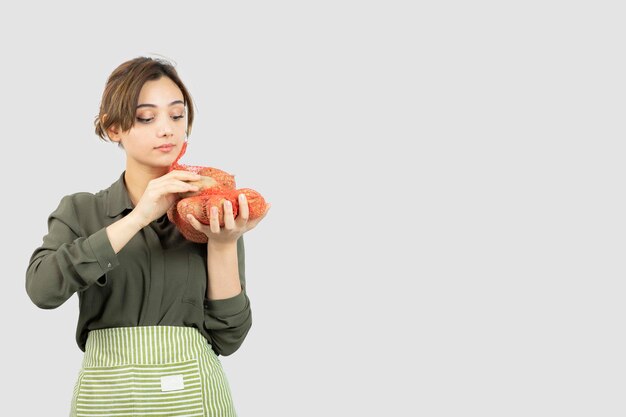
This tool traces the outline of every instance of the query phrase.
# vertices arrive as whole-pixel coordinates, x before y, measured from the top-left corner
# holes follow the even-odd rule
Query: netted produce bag
[[[212,206],[217,207],[220,227],[224,226],[224,202],[227,200],[231,202],[234,217],[237,218],[239,211],[239,194],[245,194],[249,209],[249,220],[257,219],[266,211],[266,203],[261,194],[254,190],[249,188],[236,189],[234,176],[222,170],[211,167],[183,165],[178,163],[186,151],[188,142],[185,140],[179,155],[170,167],[168,172],[175,170],[183,170],[197,173],[203,177],[199,180],[190,183],[198,186],[200,191],[181,193],[182,198],[168,210],[167,215],[170,221],[175,224],[185,238],[196,243],[204,243],[208,241],[207,236],[194,228],[187,220],[187,215],[192,214],[200,223],[210,225],[210,210]]]

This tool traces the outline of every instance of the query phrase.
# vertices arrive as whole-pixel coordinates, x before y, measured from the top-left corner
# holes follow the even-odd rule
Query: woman
[[[167,218],[167,210],[181,198],[180,193],[199,190],[191,183],[201,178],[195,173],[179,170],[167,171],[179,154],[193,123],[193,101],[173,66],[165,60],[140,57],[121,64],[109,77],[102,98],[100,112],[95,121],[96,134],[117,144],[126,152],[126,169],[110,187],[95,193],[80,192],[65,196],[48,220],[48,233],[31,257],[26,276],[26,290],[33,302],[41,308],[56,308],[76,292],[79,298],[79,315],[76,337],[79,348],[85,352],[71,404],[71,416],[86,416],[107,414],[124,415],[236,416],[229,386],[217,355],[231,355],[241,346],[252,324],[250,304],[245,287],[245,275],[243,234],[256,226],[268,212],[254,220],[248,220],[248,206],[243,194],[239,196],[239,214],[234,218],[231,205],[224,204],[224,226],[220,228],[215,210],[211,211],[211,225],[204,225],[194,218],[188,219],[194,228],[207,236],[209,242],[202,244],[187,241]]]

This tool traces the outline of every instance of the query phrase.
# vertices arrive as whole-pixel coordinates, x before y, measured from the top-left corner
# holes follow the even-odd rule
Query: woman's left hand
[[[205,234],[210,243],[230,243],[235,242],[246,232],[254,228],[267,214],[271,206],[271,203],[266,203],[266,210],[261,216],[253,220],[249,220],[249,209],[247,201],[244,194],[241,194],[238,203],[239,209],[237,218],[235,220],[231,202],[225,199],[223,208],[224,216],[224,226],[220,228],[217,207],[212,207],[210,213],[210,225],[206,225],[200,222],[192,215],[188,215],[188,221],[195,229]]]

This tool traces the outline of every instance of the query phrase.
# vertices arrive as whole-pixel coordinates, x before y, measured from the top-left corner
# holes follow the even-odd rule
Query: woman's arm
[[[117,253],[140,228],[140,224],[130,214],[107,227],[103,227],[87,237],[79,225],[76,206],[94,204],[92,195],[85,192],[63,197],[58,207],[48,218],[48,234],[44,236],[42,245],[33,251],[26,273],[26,292],[37,307],[49,309],[59,307],[76,292],[87,288],[95,283],[108,272],[119,265]]]
[[[233,297],[241,292],[241,287],[238,270],[237,241],[224,243],[220,242],[214,243],[214,241],[209,240],[207,244],[207,266],[208,274],[207,293],[206,298],[210,300],[224,299]]]
[[[243,235],[235,242],[235,246],[222,248],[223,252],[217,251],[213,252],[207,247],[207,267],[209,274],[208,292],[209,296],[204,302],[205,319],[204,324],[211,337],[211,343],[214,351],[219,355],[227,356],[235,352],[242,344],[252,325],[252,317],[250,303],[245,287],[245,255]]]
[[[49,233],[44,237],[43,245],[36,249],[31,257],[26,274],[26,290],[33,303],[42,308],[55,308],[62,304],[75,292],[85,289],[95,283],[104,284],[97,281],[110,270],[119,265],[117,254],[139,230],[164,214],[178,198],[176,194],[182,192],[197,191],[198,187],[184,181],[197,180],[200,176],[196,173],[184,171],[171,171],[161,177],[151,180],[148,184],[135,208],[129,214],[110,225],[105,225],[103,220],[100,229],[88,237],[79,225],[76,207],[80,207],[93,221],[98,221],[94,199],[94,195],[89,193],[78,193],[64,197],[56,210],[49,216],[48,223]]]
[[[113,250],[117,254],[144,226],[142,222],[136,216],[132,210],[128,215],[106,227],[106,232]]]
[[[197,230],[206,234],[208,239],[207,248],[208,276],[207,295],[210,297],[205,299],[205,327],[212,337],[212,345],[216,353],[226,356],[236,351],[241,345],[252,325],[252,318],[249,299],[246,293],[245,282],[245,255],[243,241],[243,234],[252,229],[264,218],[272,205],[267,203],[264,214],[253,220],[249,220],[249,209],[245,194],[241,193],[239,197],[239,212],[235,220],[231,202],[227,200],[224,203],[224,227],[220,226],[218,207],[211,207],[210,225],[201,224],[194,216],[188,215],[189,223]],[[236,252],[232,246],[236,242]]]

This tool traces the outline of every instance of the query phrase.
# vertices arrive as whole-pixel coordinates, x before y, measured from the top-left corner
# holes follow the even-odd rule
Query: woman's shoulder
[[[61,199],[59,205],[49,217],[57,219],[64,223],[73,229],[77,235],[86,237],[92,234],[111,223],[114,219],[108,214],[113,206],[109,198],[108,188],[95,193],[84,191],[80,191],[65,195]]]
[[[55,210],[50,216],[65,219],[72,219],[79,220],[103,213],[105,206],[94,193],[81,191],[65,195],[61,198],[57,208]]]
[[[104,189],[95,193],[84,191],[80,191],[68,194],[63,196],[60,201],[60,205],[71,205],[75,207],[85,207],[93,205],[98,204],[98,202],[103,202],[106,198],[106,194]]]
[[[82,214],[89,215],[101,215],[107,213],[112,203],[108,200],[116,200],[113,198],[115,182],[109,187],[96,192],[83,191],[79,191],[64,195],[61,199],[57,210],[66,211],[73,211],[79,218]]]

